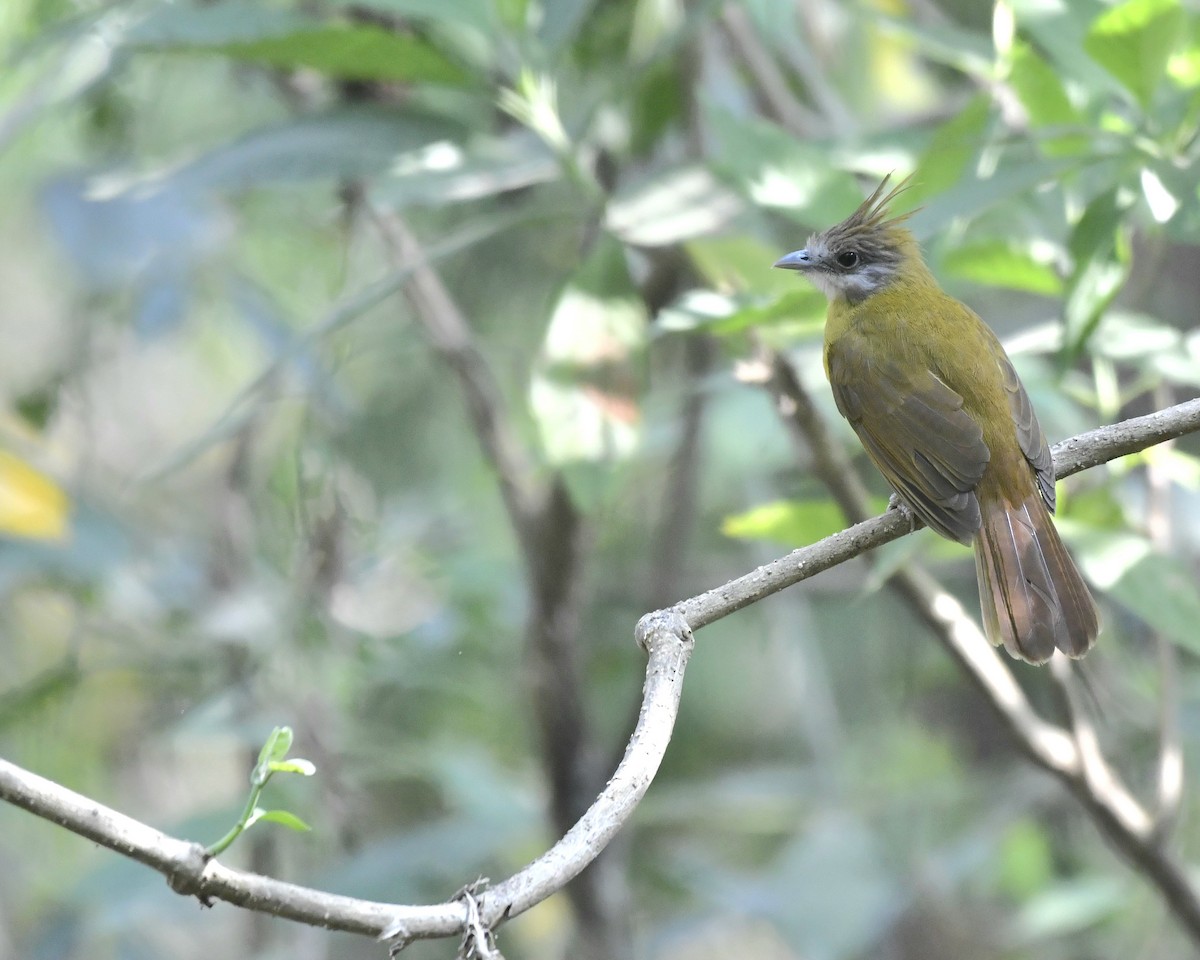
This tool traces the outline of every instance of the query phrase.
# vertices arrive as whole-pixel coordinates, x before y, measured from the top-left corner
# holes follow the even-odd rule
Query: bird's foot
[[[911,508],[897,493],[893,492],[889,498],[887,512],[897,511],[908,522],[910,534],[916,530],[916,518],[915,514]]]

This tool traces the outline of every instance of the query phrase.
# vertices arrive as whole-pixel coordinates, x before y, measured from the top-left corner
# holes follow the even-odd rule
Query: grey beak
[[[797,270],[803,270],[813,265],[807,249],[802,249],[789,253],[774,263],[774,267],[779,268]]]

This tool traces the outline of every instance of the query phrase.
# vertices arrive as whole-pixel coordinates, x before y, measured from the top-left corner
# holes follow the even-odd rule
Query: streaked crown
[[[914,258],[920,263],[920,254],[914,237],[903,224],[913,211],[893,216],[889,208],[890,203],[911,184],[911,175],[889,190],[890,173],[850,216],[840,223],[810,237],[806,248],[789,254],[778,261],[775,266],[804,272],[831,300],[843,298],[854,304],[860,302],[895,279],[906,259]]]

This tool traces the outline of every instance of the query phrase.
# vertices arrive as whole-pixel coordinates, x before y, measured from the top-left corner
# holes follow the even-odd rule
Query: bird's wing
[[[1041,497],[1052,514],[1055,509],[1056,498],[1055,489],[1055,469],[1047,439],[1040,426],[1028,395],[1008,357],[1000,351],[999,356],[1003,381],[1021,449],[1035,473]]]
[[[827,368],[837,408],[853,427],[874,463],[921,520],[944,536],[969,544],[981,526],[981,514],[975,490],[991,457],[980,426],[963,408],[963,398],[926,368],[914,374],[903,371],[895,362],[866,357],[844,338],[827,355]]]

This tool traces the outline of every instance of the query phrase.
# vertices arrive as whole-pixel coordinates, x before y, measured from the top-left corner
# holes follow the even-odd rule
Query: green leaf
[[[1030,252],[1005,241],[993,240],[955,248],[942,258],[943,267],[952,274],[977,283],[1051,296],[1059,295],[1063,288],[1062,280],[1051,266],[1035,259]]]
[[[918,161],[912,185],[907,193],[914,203],[943,190],[959,181],[977,156],[991,117],[991,101],[987,95],[981,94],[976,96],[952,118],[938,128]]]
[[[248,822],[247,826],[259,821],[275,823],[298,832],[309,832],[312,828],[302,819],[286,810],[264,810],[256,809]]]
[[[1178,0],[1128,0],[1104,12],[1095,20],[1084,41],[1085,50],[1129,90],[1145,108],[1165,75],[1168,58],[1182,36],[1183,13]]]
[[[242,3],[224,3],[201,7],[168,6],[157,9],[128,32],[127,42],[136,47],[173,51],[203,50],[221,53],[232,58],[263,63],[282,68],[306,67],[343,79],[371,79],[461,85],[470,81],[467,73],[424,39],[370,25],[309,17],[290,11]]]
[[[1065,321],[1064,360],[1069,361],[1077,356],[1096,328],[1104,311],[1113,300],[1123,284],[1128,272],[1128,266],[1119,256],[1118,233],[1124,220],[1124,207],[1119,201],[1116,187],[1097,196],[1091,201],[1068,239],[1068,249],[1076,262],[1067,286],[1067,301],[1065,307]]]
[[[291,773],[306,776],[313,776],[316,772],[315,764],[310,761],[299,758],[293,758],[284,760],[275,760],[268,763],[269,770],[273,773]]]
[[[985,179],[977,179],[969,173],[952,182],[943,190],[937,192],[914,215],[910,223],[917,236],[927,235],[935,229],[951,222],[967,220],[999,204],[1019,201],[1036,188],[1060,178],[1069,171],[1079,167],[1078,159],[1030,159],[1003,165]],[[934,163],[940,167],[945,159],[935,159]]]
[[[773,294],[786,295],[799,289],[812,290],[811,284],[797,277],[794,272],[774,268],[773,263],[788,251],[770,247],[755,238],[744,234],[718,237],[699,238],[687,243],[685,249],[696,268],[709,284],[719,290],[765,295]]]
[[[1016,43],[1013,49],[1009,80],[1028,115],[1031,125],[1036,128],[1083,125],[1083,119],[1069,100],[1057,73],[1027,43]],[[1045,138],[1038,141],[1039,148],[1048,156],[1062,156],[1079,153],[1087,149],[1089,142],[1085,136],[1068,136]]]
[[[265,743],[259,755],[259,762],[281,761],[286,756],[292,745],[294,735],[291,727],[275,727]]]
[[[280,37],[245,43],[226,44],[214,49],[232,58],[262,63],[281,68],[307,67],[340,79],[378,80],[456,85],[465,85],[472,79],[466,72],[423,39],[367,25],[329,23],[315,28]]]
[[[781,500],[762,504],[742,513],[728,516],[722,521],[721,532],[727,537],[750,540],[768,540],[789,546],[799,546],[815,542],[840,530],[845,526],[845,520],[839,507],[831,499],[801,501]]]

